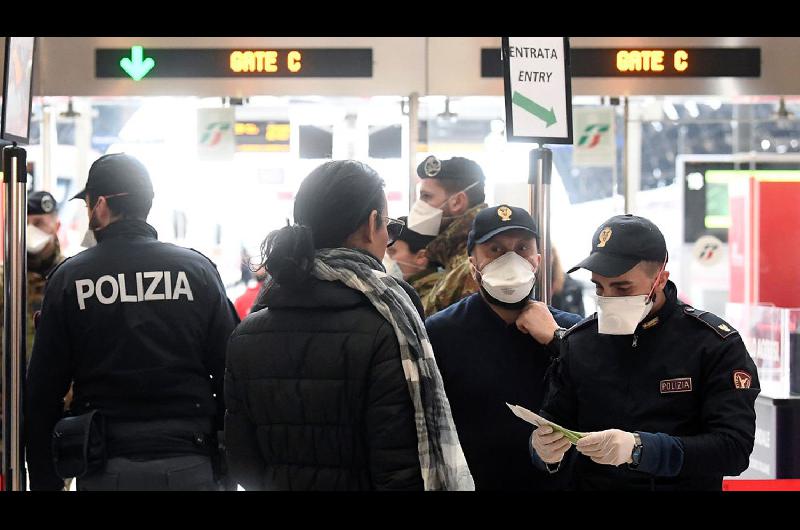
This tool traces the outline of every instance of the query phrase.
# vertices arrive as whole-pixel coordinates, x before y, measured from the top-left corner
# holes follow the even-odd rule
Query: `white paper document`
[[[537,427],[548,425],[552,427],[556,431],[560,432],[565,435],[570,442],[574,444],[586,434],[583,433],[572,431],[550,421],[523,407],[506,403],[506,404],[516,416]]]

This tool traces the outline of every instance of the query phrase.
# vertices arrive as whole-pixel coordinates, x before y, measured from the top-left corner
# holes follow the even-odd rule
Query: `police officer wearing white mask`
[[[754,403],[759,391],[757,370],[738,332],[717,316],[678,301],[676,286],[668,279],[666,242],[658,228],[646,218],[629,215],[611,217],[594,232],[590,256],[569,272],[582,268],[592,271],[592,280],[597,286],[598,312],[570,329],[562,340],[562,351],[540,415],[566,428],[586,434],[570,452],[571,442],[548,426],[537,428],[531,438],[535,464],[555,474],[562,473],[561,461],[574,459],[573,488],[589,489],[721,490],[723,476],[736,476],[748,467],[755,431]]]
[[[560,486],[531,467],[528,449],[529,426],[509,413],[505,403],[519,404],[537,411],[540,407],[545,392],[548,370],[565,329],[581,320],[580,316],[555,310],[530,299],[541,258],[538,252],[536,223],[523,208],[501,205],[487,208],[477,214],[467,241],[471,274],[480,286],[479,291],[427,319],[426,326],[443,380],[460,441],[475,482],[476,490],[533,490],[554,488]],[[538,323],[535,334],[531,332],[534,322]]]
[[[227,340],[238,321],[214,264],[199,252],[158,241],[156,230],[146,222],[154,194],[148,171],[137,159],[125,154],[109,154],[92,163],[85,188],[73,198],[85,199],[89,224],[98,244],[66,260],[49,276],[27,378],[25,408],[27,458],[31,490],[63,489],[63,479],[77,475],[77,490],[121,490],[216,489],[211,460],[217,455],[216,432],[223,429],[223,381]],[[61,421],[64,394],[72,381],[74,396],[68,419]],[[84,459],[80,444],[72,443],[88,432],[92,455]]]

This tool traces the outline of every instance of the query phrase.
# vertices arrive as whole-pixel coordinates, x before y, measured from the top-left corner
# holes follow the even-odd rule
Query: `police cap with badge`
[[[485,176],[480,166],[472,160],[461,157],[454,157],[448,160],[440,160],[434,156],[429,156],[417,166],[417,175],[422,179],[451,180],[465,180],[471,182],[484,182]]]
[[[613,278],[626,273],[642,261],[650,261],[663,263],[667,258],[667,251],[665,239],[657,226],[646,218],[628,214],[614,216],[602,224],[595,232],[592,239],[592,248],[589,256],[567,272],[571,273],[582,267],[604,277]]]
[[[132,195],[152,199],[154,195],[152,183],[148,172],[144,165],[137,159],[124,153],[114,153],[105,155],[97,159],[90,168],[85,188],[75,195],[71,199],[86,199],[87,192],[93,197],[121,195]]]
[[[467,246],[467,252],[471,253],[475,245],[485,243],[493,237],[506,231],[514,229],[528,231],[533,237],[538,238],[538,229],[535,221],[525,209],[502,204],[496,207],[485,208],[476,215],[472,228],[468,235]]]
[[[27,201],[27,215],[41,215],[57,213],[58,205],[52,194],[46,191],[37,191],[30,194]]]

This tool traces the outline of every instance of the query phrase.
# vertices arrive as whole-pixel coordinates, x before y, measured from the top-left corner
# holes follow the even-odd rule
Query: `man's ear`
[[[666,270],[665,270],[663,271],[662,271],[658,281],[656,285],[656,289],[660,290],[664,289],[668,280],[669,280],[670,272]]]
[[[449,200],[450,206],[451,215],[455,217],[464,214],[469,208],[469,200],[466,192],[461,191],[452,196]]]
[[[534,270],[538,272],[541,264],[541,254],[537,253],[533,260]]]
[[[470,273],[472,277],[476,284],[480,284],[478,277],[477,262],[476,258],[472,255],[468,256],[468,261],[470,265]]]
[[[427,249],[423,248],[416,253],[414,257],[414,263],[421,267],[428,267],[429,261],[427,255]]]

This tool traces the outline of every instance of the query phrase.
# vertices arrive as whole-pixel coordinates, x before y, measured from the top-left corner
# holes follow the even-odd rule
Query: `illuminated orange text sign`
[[[726,47],[722,48],[672,47],[654,47],[642,45],[635,48],[570,48],[570,70],[572,78],[591,77],[625,78],[648,77],[658,78],[679,77],[760,77],[762,69],[760,48],[742,48]],[[485,78],[502,77],[503,73],[501,54],[499,48],[482,48],[481,53],[481,76]]]
[[[665,69],[670,69],[675,72],[685,72],[689,66],[689,62],[690,54],[685,50],[666,51],[659,49],[651,50],[619,50],[616,54],[616,67],[619,72],[652,72],[656,73],[665,71]]]
[[[121,63],[127,64],[135,59],[141,61],[152,59],[145,76],[140,76],[140,83],[146,83],[159,78],[327,78],[371,78],[373,73],[373,56],[371,48],[215,48],[211,49],[189,48],[148,48],[139,46],[135,48],[138,55],[132,56],[131,48],[117,49],[96,49],[95,54],[95,77],[100,78],[132,78],[133,74],[121,67]],[[140,72],[135,68],[128,68],[135,73]]]
[[[295,73],[302,71],[302,52],[295,50],[281,53],[280,51],[274,50],[236,50],[231,52],[229,62],[232,73],[275,73],[279,71],[279,65],[285,67],[288,72]]]

